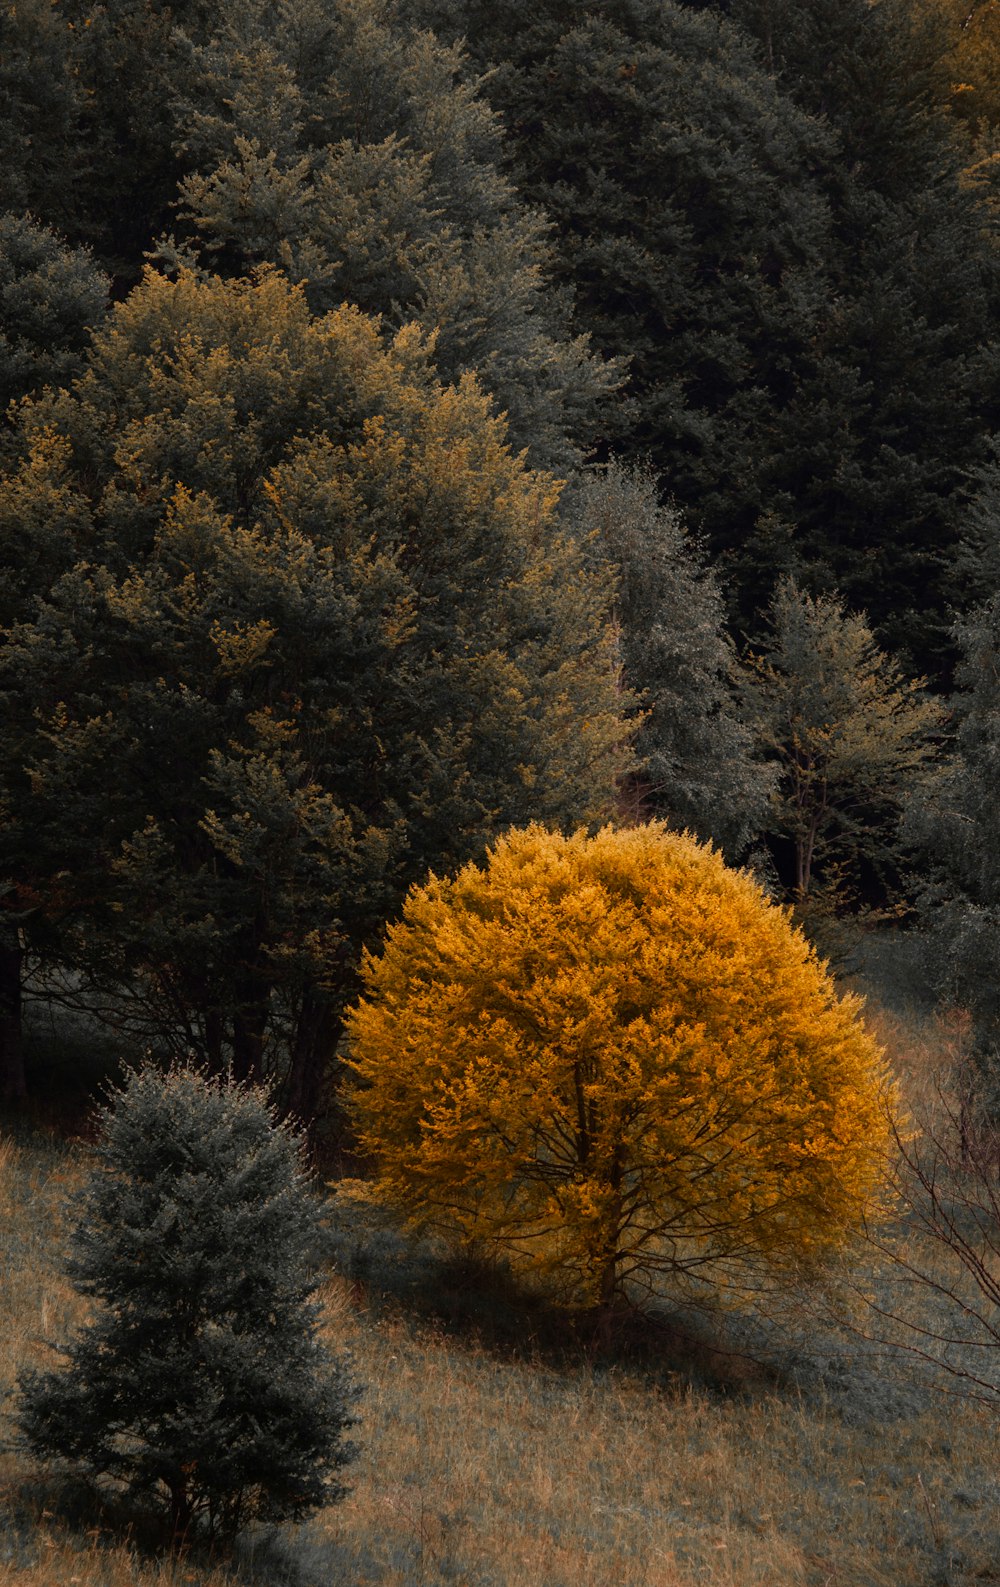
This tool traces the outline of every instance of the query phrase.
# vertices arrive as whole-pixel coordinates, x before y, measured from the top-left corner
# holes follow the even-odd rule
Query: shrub
[[[365,995],[349,1016],[354,1117],[364,1149],[374,1156],[383,1195],[422,1226],[502,1252],[575,1302],[610,1307],[617,1295],[635,1298],[669,1280],[676,1291],[712,1296],[757,1274],[807,1269],[843,1244],[848,1230],[877,1206],[889,1134],[888,1085],[879,1049],[861,1026],[857,999],[839,997],[812,949],[746,873],[729,870],[714,850],[653,824],[565,838],[534,825],[498,841],[485,863],[413,889],[379,956],[366,956]]]
[[[251,1519],[297,1518],[343,1495],[333,1475],[353,1453],[341,1436],[353,1422],[345,1371],[318,1338],[317,1207],[302,1165],[301,1143],[289,1127],[276,1121],[265,1094],[176,1066],[166,1076],[149,1067],[132,1074],[102,1113],[97,1163],[77,1199],[70,1272],[78,1290],[98,1302],[95,1319],[64,1350],[67,1368],[22,1378],[19,1416],[24,1443],[35,1456],[64,1458],[86,1474],[117,1479],[132,1495],[166,1505],[175,1540],[199,1522],[229,1533]]]

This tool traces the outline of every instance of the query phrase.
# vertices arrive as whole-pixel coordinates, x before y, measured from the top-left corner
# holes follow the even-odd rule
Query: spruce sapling
[[[175,1542],[203,1523],[213,1535],[230,1534],[249,1521],[295,1519],[344,1495],[335,1475],[354,1453],[342,1436],[355,1420],[349,1410],[354,1394],[342,1365],[319,1338],[317,1255],[318,1207],[311,1195],[299,1137],[277,1120],[265,1093],[178,1066],[163,1074],[150,1066],[134,1072],[101,1112],[96,1165],[76,1199],[69,1272],[78,1290],[96,1302],[93,1320],[64,1348],[64,1368],[22,1378],[19,1420],[23,1442],[36,1457],[63,1459],[87,1475],[116,1480],[130,1496],[165,1509]]]

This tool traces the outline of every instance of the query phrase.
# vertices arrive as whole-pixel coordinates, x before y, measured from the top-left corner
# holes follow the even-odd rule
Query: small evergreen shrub
[[[342,1435],[356,1420],[349,1411],[354,1395],[343,1366],[318,1338],[318,1212],[303,1164],[301,1142],[291,1128],[277,1120],[265,1094],[179,1066],[163,1074],[150,1067],[132,1073],[100,1114],[101,1132],[95,1169],[76,1198],[69,1272],[78,1290],[97,1302],[95,1317],[62,1352],[64,1368],[22,1377],[19,1419],[23,1443],[36,1457],[64,1459],[86,1475],[114,1479],[133,1497],[166,1511],[175,1541],[204,1524],[213,1535],[230,1534],[251,1520],[296,1519],[344,1495],[335,1475],[354,1453]]]

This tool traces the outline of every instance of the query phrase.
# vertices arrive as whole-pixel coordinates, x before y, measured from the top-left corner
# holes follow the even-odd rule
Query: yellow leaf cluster
[[[801,1268],[835,1249],[879,1198],[888,1139],[888,1084],[880,1050],[862,1027],[858,1000],[840,997],[812,949],[748,874],[729,869],[711,848],[653,824],[566,838],[537,825],[511,832],[490,851],[486,863],[413,889],[380,954],[366,956],[365,995],[349,1015],[354,1119],[385,1196],[423,1225],[500,1250],[584,1304],[655,1287],[668,1274],[673,1285],[719,1285],[748,1264]]]

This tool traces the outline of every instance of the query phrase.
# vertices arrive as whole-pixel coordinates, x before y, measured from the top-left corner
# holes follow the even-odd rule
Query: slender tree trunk
[[[0,940],[0,1101],[8,1105],[21,1103],[28,1097],[24,1062],[22,1020],[22,987],[23,951],[15,939]]]
[[[606,1221],[607,1232],[598,1299],[596,1346],[603,1352],[609,1352],[613,1342],[613,1327],[616,1299],[618,1291],[618,1277],[622,1231],[622,1201],[623,1167],[621,1149],[617,1148],[610,1168],[609,1183],[613,1194]]]
[[[218,1007],[207,1009],[204,1017],[205,1051],[210,1072],[215,1075],[221,1075],[224,1067],[223,1060],[223,1046],[225,1030],[223,1016]]]
[[[194,1516],[194,1507],[185,1481],[170,1485],[170,1518],[172,1547],[176,1550],[181,1549],[186,1542]]]
[[[322,992],[309,988],[304,996],[293,1048],[288,1091],[288,1111],[308,1127],[314,1124],[319,1107],[324,1076],[334,1056],[343,1028],[342,1019]]]
[[[263,1079],[263,1051],[269,999],[269,988],[252,979],[242,990],[249,1000],[243,1002],[233,1015],[233,1076],[239,1083],[254,1083]]]
[[[807,889],[805,852],[806,854],[806,840],[804,835],[798,835],[795,842],[795,898],[800,902],[804,899]]]
[[[235,995],[232,1022],[233,1057],[232,1062],[234,1078],[241,1083],[256,1083],[263,1080],[263,1056],[272,989],[270,978],[262,972],[260,961],[260,937],[247,932],[242,965],[235,979]]]

